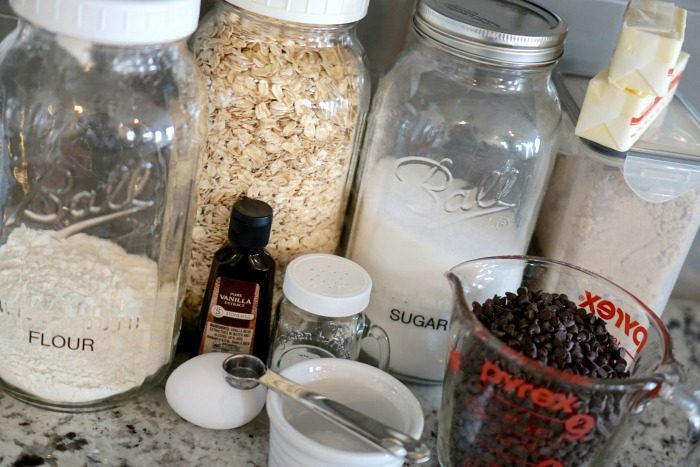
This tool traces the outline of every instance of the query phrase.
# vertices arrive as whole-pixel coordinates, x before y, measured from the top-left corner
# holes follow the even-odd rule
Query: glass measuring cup
[[[698,442],[700,438],[700,391],[693,392],[685,385],[682,369],[674,359],[668,334],[658,317],[633,295],[603,277],[568,264],[535,257],[505,256],[484,258],[466,262],[454,267],[447,275],[454,292],[454,306],[450,330],[449,360],[444,385],[438,436],[438,454],[442,466],[491,466],[520,465],[548,467],[603,465],[613,457],[639,412],[649,400],[659,397],[684,411],[690,423],[691,451],[687,458],[688,465],[698,465]],[[520,277],[517,286],[553,293],[565,294],[581,308],[603,319],[609,332],[624,350],[624,357],[631,375],[628,379],[596,379],[576,375],[543,365],[526,357],[504,344],[486,328],[472,312],[472,304],[513,291],[514,277]]]

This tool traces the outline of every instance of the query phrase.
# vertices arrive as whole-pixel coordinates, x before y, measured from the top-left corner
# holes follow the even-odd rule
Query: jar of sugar
[[[451,307],[449,287],[442,274],[460,261],[491,255],[525,254],[551,166],[562,113],[550,73],[562,52],[567,27],[557,15],[523,0],[498,2],[469,0],[452,1],[424,0],[418,3],[411,45],[380,81],[368,122],[358,177],[357,198],[347,249],[348,256],[366,268],[375,282],[367,314],[388,332],[392,345],[390,370],[401,378],[435,383],[443,378]]]
[[[206,104],[203,82],[185,41],[197,26],[200,0],[163,0],[156,2],[115,2],[111,0],[11,0],[11,4],[20,19],[16,30],[0,46],[0,83],[3,114],[0,131],[0,383],[11,395],[29,403],[61,411],[82,411],[110,407],[158,383],[167,371],[179,328],[178,304],[182,296],[183,266],[190,234],[194,177],[206,133]]]

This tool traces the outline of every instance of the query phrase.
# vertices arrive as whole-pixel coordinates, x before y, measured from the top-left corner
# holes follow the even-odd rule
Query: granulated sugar
[[[158,372],[170,359],[175,321],[175,287],[171,284],[158,287],[156,263],[147,257],[130,254],[115,243],[85,234],[78,234],[65,239],[54,236],[54,232],[19,227],[12,232],[0,251],[0,376],[5,383],[48,402],[83,403],[99,400],[140,386],[146,378]]]
[[[511,209],[493,213],[473,211],[468,213],[468,220],[437,209],[425,215],[417,215],[412,204],[416,197],[416,187],[395,183],[395,158],[381,158],[367,173],[372,175],[363,184],[365,189],[356,213],[348,256],[366,269],[373,279],[373,289],[367,313],[374,323],[385,329],[389,336],[391,348],[390,370],[400,376],[435,381],[442,380],[447,351],[448,327],[452,309],[452,294],[444,272],[464,261],[490,255],[524,253],[529,237],[516,230],[517,221]],[[520,277],[517,272],[511,277],[506,277],[494,286],[494,292],[502,292],[517,287]]]

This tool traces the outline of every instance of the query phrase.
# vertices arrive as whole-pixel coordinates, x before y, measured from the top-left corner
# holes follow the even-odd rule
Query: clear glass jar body
[[[381,80],[368,121],[358,176],[357,196],[348,246],[348,257],[365,267],[375,283],[367,313],[373,321],[387,330],[392,346],[391,372],[407,380],[440,381],[443,377],[450,312],[449,288],[442,274],[463,260],[495,254],[523,254],[527,247],[550,170],[562,112],[550,75],[553,64],[534,68],[513,68],[479,63],[443,50],[428,39],[416,34],[411,45]]]
[[[211,256],[225,242],[230,208],[242,196],[263,200],[273,207],[275,214],[269,250],[279,264],[275,297],[281,297],[281,272],[293,257],[310,252],[333,253],[338,248],[358,146],[369,102],[369,83],[362,47],[356,37],[354,24],[323,26],[284,22],[252,13],[220,1],[200,25],[192,47],[209,84],[210,131],[198,189],[199,201],[194,232],[185,314],[197,315],[199,310]]]
[[[306,311],[293,304],[287,298],[283,298],[279,306],[279,315],[273,334],[269,367],[274,371],[279,371],[299,361],[316,358],[341,358],[354,360],[358,358],[360,350],[360,339],[367,325],[364,314],[360,313],[346,317],[330,317],[320,316]]]
[[[185,40],[162,45],[119,47],[101,45],[54,34],[20,19],[19,28],[0,45],[0,84],[3,115],[0,175],[0,345],[3,358],[0,367],[0,380],[9,393],[27,402],[56,410],[73,411],[98,409],[114,405],[158,383],[167,371],[179,329],[178,304],[183,296],[185,258],[192,224],[194,182],[206,131],[205,95],[202,81]]]

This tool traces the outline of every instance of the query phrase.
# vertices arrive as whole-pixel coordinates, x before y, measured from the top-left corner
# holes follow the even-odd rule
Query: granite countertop
[[[249,424],[236,430],[214,431],[198,428],[182,420],[171,411],[164,398],[163,391],[160,387],[117,409],[87,414],[67,414],[51,412],[31,407],[0,393],[0,466],[151,466],[155,465],[182,466],[200,465],[241,467],[266,466],[268,421],[264,412]],[[610,466],[665,466],[677,464],[687,447],[686,438],[687,423],[679,411],[659,401],[655,401],[641,414],[632,434],[621,448],[616,459],[610,459]],[[674,341],[676,356],[691,372],[700,373],[700,304],[686,301],[672,301],[663,316]],[[434,448],[440,393],[440,387],[410,386],[421,402],[426,416],[424,437]]]

